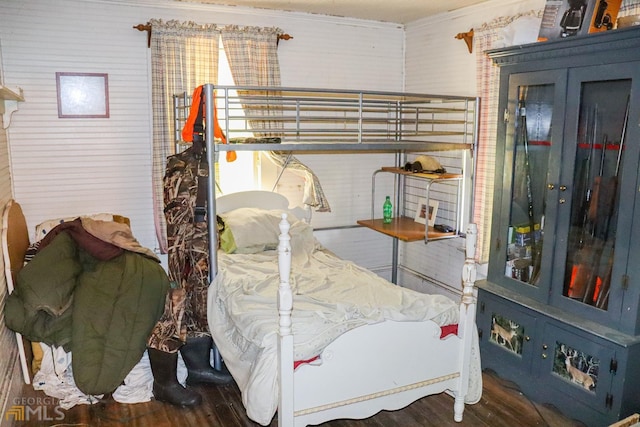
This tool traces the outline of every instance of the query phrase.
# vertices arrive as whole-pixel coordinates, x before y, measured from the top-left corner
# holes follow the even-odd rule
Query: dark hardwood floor
[[[532,426],[565,427],[583,427],[582,423],[571,420],[563,416],[553,407],[533,403],[511,383],[501,379],[491,372],[484,372],[483,377],[484,386],[482,400],[474,405],[466,405],[462,423],[453,422],[453,399],[449,395],[443,394],[426,397],[399,411],[383,411],[365,420],[337,420],[325,423],[324,427],[355,427],[368,426],[389,427],[393,426],[410,427],[445,427],[449,426],[464,427],[523,427]],[[47,421],[15,421],[14,426],[60,426],[167,427],[172,426],[258,427],[259,425],[248,419],[245,413],[238,388],[234,385],[223,386],[195,387],[203,395],[203,404],[195,408],[180,408],[155,401],[138,404],[119,404],[109,397],[94,405],[80,405],[65,411],[63,420]],[[42,392],[33,390],[32,386],[24,385],[20,398],[45,397]],[[270,427],[278,426],[275,417]],[[56,414],[51,407],[50,414]]]

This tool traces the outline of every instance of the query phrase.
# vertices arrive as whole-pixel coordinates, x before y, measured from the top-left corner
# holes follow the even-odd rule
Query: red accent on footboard
[[[294,361],[294,370],[299,366],[303,364],[310,363],[320,358],[320,356],[316,356],[309,359],[304,360]]]
[[[444,338],[449,335],[453,334],[457,335],[458,331],[458,324],[453,324],[451,325],[442,326],[441,328],[441,332],[440,339]]]
[[[450,325],[446,325],[441,327],[441,333],[440,338],[442,339],[452,334],[457,335],[458,331],[458,324],[454,324]],[[294,361],[294,370],[299,366],[308,363],[310,363],[320,358],[320,356],[316,356],[309,359],[304,360]]]

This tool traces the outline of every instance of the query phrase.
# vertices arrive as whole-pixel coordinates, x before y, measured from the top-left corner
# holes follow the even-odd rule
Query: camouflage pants
[[[167,223],[168,257],[169,277],[173,286],[166,298],[165,309],[161,318],[155,326],[148,341],[148,346],[166,352],[176,352],[188,337],[210,335],[207,322],[207,291],[209,280],[209,240],[207,222],[194,222],[194,212],[198,183],[198,179],[208,179],[199,168],[200,162],[190,148],[183,152],[168,158],[167,169],[164,180],[165,215]]]

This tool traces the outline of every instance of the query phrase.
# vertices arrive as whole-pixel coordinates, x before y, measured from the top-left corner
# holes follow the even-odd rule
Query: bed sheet
[[[294,298],[292,318],[295,360],[306,360],[320,354],[323,348],[343,333],[359,326],[387,320],[404,321],[417,321],[432,320],[441,326],[457,323],[459,314],[459,304],[444,296],[424,294],[392,284],[373,273],[352,263],[338,258],[314,242],[314,249],[301,256],[293,256],[290,280]],[[278,328],[277,297],[279,282],[277,251],[268,251],[256,254],[228,254],[218,251],[218,274],[209,288],[208,303],[209,324],[216,344],[228,368],[233,375],[242,393],[243,402],[250,418],[263,425],[269,424],[276,412],[278,400],[277,335]],[[479,356],[476,350],[476,377],[480,375]]]

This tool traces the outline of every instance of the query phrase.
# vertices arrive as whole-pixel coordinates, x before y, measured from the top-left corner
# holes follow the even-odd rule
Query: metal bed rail
[[[287,151],[325,150],[336,149],[345,150],[376,149],[389,151],[398,149],[439,151],[460,148],[450,144],[464,144],[463,149],[472,147],[474,142],[477,98],[458,96],[442,96],[406,93],[320,89],[281,88],[253,86],[216,86],[206,84],[203,93],[210,91],[213,97],[219,124],[231,145],[227,146],[215,145],[216,151],[269,149]],[[180,130],[188,115],[190,96],[185,93],[174,96],[176,144],[180,144]],[[280,147],[267,140],[269,146],[258,148],[254,145],[260,137],[279,138]],[[253,138],[251,144],[247,144],[247,137]]]

